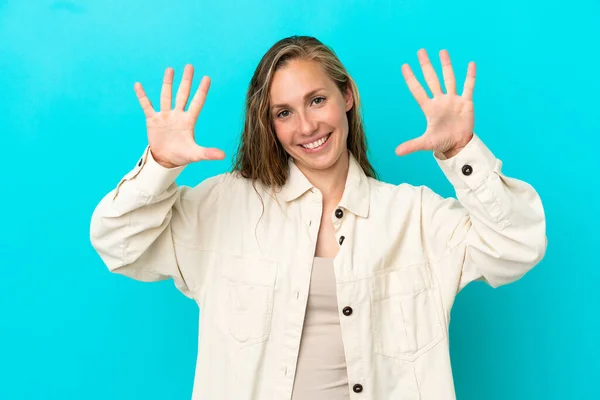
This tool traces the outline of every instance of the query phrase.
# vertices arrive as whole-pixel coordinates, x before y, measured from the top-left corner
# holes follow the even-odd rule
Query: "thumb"
[[[194,145],[190,150],[189,158],[192,162],[196,162],[204,160],[221,160],[225,158],[225,153],[219,149],[215,148],[206,148],[198,145]]]
[[[401,144],[396,148],[395,153],[399,156],[403,156],[417,151],[424,150],[429,150],[431,147],[426,139],[422,136],[405,142]]]

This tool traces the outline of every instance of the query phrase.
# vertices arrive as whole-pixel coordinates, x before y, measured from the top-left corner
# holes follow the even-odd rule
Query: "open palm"
[[[208,76],[203,77],[187,111],[185,109],[190,93],[193,76],[193,66],[188,64],[185,68],[181,82],[177,92],[174,109],[172,106],[172,89],[174,70],[167,67],[164,76],[160,99],[160,111],[155,111],[141,84],[137,81],[134,88],[141,106],[146,116],[146,120],[148,139],[153,158],[164,167],[172,168],[203,160],[210,160],[223,159],[225,155],[221,150],[213,148],[206,148],[196,144],[194,136],[194,127],[205,102],[210,85],[210,80]]]
[[[434,98],[430,98],[415,76],[408,64],[402,65],[402,73],[410,91],[424,113],[427,121],[427,129],[423,135],[403,143],[396,148],[396,155],[404,155],[421,150],[430,150],[450,157],[462,149],[472,139],[474,126],[474,110],[472,98],[476,73],[475,63],[469,63],[462,96],[457,94],[455,77],[448,53],[445,49],[440,52],[444,82],[446,93],[443,92],[437,75],[425,50],[421,48],[418,52],[418,56],[425,80]]]

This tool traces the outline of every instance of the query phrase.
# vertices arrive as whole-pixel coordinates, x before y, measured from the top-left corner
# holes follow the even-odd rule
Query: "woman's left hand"
[[[427,128],[425,133],[421,136],[403,143],[396,148],[396,154],[400,156],[421,150],[431,150],[438,153],[443,153],[445,157],[449,158],[460,152],[473,137],[474,121],[474,110],[472,98],[476,74],[476,67],[474,62],[469,63],[462,95],[456,94],[456,83],[449,55],[446,50],[439,51],[446,93],[442,91],[438,77],[425,50],[421,48],[417,54],[425,79],[434,98],[430,98],[415,76],[408,64],[402,65],[402,72],[410,91],[424,113],[427,120]]]

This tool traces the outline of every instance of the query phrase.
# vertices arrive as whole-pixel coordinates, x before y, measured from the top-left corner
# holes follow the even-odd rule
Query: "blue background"
[[[545,260],[518,282],[495,290],[482,283],[471,284],[458,297],[452,313],[451,350],[458,399],[599,399],[599,264],[593,252],[598,249],[598,155],[600,127],[598,65],[600,6],[597,0],[578,0],[567,2],[505,0],[501,2],[422,0],[390,1],[307,1],[286,2],[194,1],[120,0],[88,1],[0,1],[0,137],[2,161],[0,255],[0,399],[190,399],[195,365],[198,315],[196,304],[177,292],[171,281],[145,284],[109,273],[89,243],[89,220],[96,203],[136,164],[146,145],[144,117],[132,88],[140,80],[157,106],[164,68],[174,66],[177,83],[186,62],[195,65],[194,89],[204,73],[214,81],[196,130],[199,144],[223,148],[227,160],[188,166],[177,183],[191,185],[228,169],[241,128],[245,90],[259,58],[277,39],[294,34],[311,34],[333,47],[360,87],[372,161],[386,182],[424,184],[447,196],[455,194],[428,152],[399,158],[393,154],[396,145],[425,131],[425,119],[402,79],[400,67],[406,61],[421,78],[416,51],[426,48],[440,76],[438,50],[449,49],[461,89],[468,61],[476,61],[475,131],[504,163],[504,173],[531,182],[541,195],[547,212],[549,246]]]

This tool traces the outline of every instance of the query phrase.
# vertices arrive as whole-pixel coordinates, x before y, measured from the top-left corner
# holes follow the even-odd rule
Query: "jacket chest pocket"
[[[216,324],[221,332],[229,336],[241,346],[253,345],[266,341],[270,334],[273,307],[275,282],[277,274],[277,264],[271,261],[255,258],[230,256],[224,258],[220,266],[218,282]]]
[[[389,271],[373,278],[371,282],[371,311],[373,319],[374,349],[376,353],[389,357],[409,361],[413,361],[430,349],[443,338],[443,330],[440,320],[440,316],[434,299],[427,267],[423,264]]]

